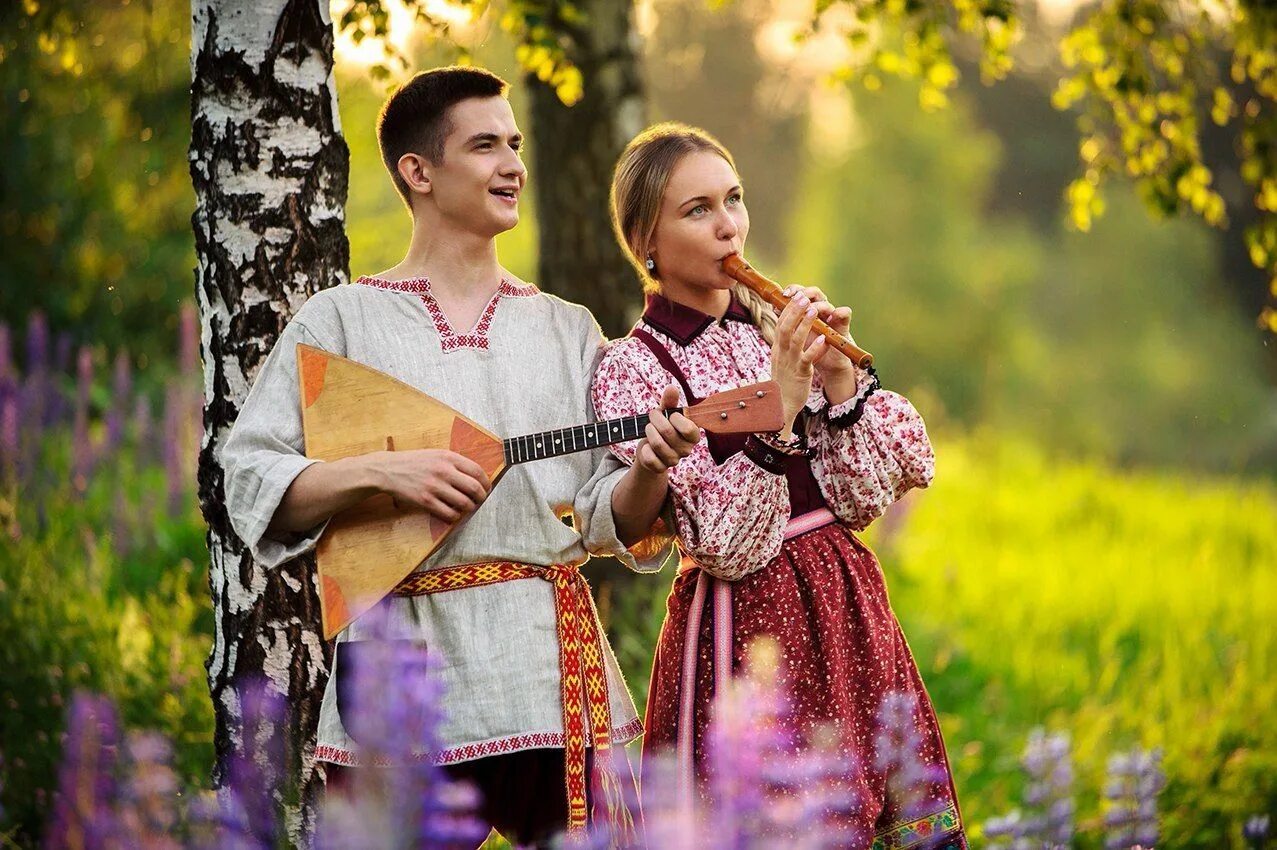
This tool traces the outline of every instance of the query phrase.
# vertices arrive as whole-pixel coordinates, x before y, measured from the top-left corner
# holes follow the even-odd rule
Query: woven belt
[[[533,566],[514,562],[490,562],[447,567],[411,573],[392,592],[394,596],[409,597],[532,578],[549,581],[554,588],[561,685],[562,716],[565,739],[565,771],[569,832],[578,836],[587,825],[586,764],[586,711],[595,749],[594,770],[607,802],[609,826],[618,833],[618,843],[627,844],[633,841],[633,823],[624,800],[616,767],[610,756],[612,726],[602,638],[589,586],[576,565]]]

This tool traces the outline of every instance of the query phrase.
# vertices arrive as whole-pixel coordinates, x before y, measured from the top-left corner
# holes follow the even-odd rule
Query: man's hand
[[[420,509],[443,521],[455,522],[478,508],[491,490],[491,483],[481,467],[473,461],[453,451],[434,449],[376,452],[368,458],[376,477],[378,490],[392,496],[399,506]]]

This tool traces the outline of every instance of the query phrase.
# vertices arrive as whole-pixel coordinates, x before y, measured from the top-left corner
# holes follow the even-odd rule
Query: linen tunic
[[[222,453],[230,521],[260,563],[268,569],[315,547],[324,525],[302,534],[273,535],[266,529],[290,483],[313,461],[304,457],[295,347],[302,342],[376,368],[440,400],[504,438],[594,421],[588,387],[605,339],[589,311],[506,277],[469,333],[452,329],[423,278],[400,281],[363,277],[357,283],[320,291],[300,308],[262,368]],[[553,586],[544,580],[528,579],[383,602],[392,636],[423,641],[441,657],[446,717],[440,731],[442,750],[434,759],[445,764],[531,748],[564,746]],[[509,470],[476,513],[418,568],[424,570],[484,561],[514,561],[538,565],[584,563],[589,553],[615,555],[632,570],[655,571],[669,552],[668,539],[653,538],[628,550],[618,541],[610,507],[612,491],[625,472],[624,466],[602,448],[516,466]],[[336,681],[343,671],[333,668],[324,696],[318,725],[317,759],[347,765],[358,764],[358,756],[337,712]],[[641,724],[611,649],[604,640],[614,741],[627,742],[641,733]],[[368,639],[367,625],[357,620],[337,636],[337,642]]]

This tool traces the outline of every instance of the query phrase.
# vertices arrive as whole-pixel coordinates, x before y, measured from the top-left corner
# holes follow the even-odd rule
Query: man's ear
[[[430,180],[432,165],[426,158],[418,154],[409,152],[401,156],[397,163],[397,171],[412,193],[423,194],[429,194],[432,188]]]

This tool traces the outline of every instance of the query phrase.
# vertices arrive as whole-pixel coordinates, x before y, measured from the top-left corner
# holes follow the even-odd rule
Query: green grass
[[[917,498],[901,530],[880,548],[894,603],[942,720],[966,816],[976,824],[1013,806],[1021,788],[1013,766],[1028,731],[1036,725],[1071,733],[1078,777],[1080,826],[1098,819],[1104,767],[1109,754],[1134,746],[1163,747],[1169,783],[1162,799],[1164,848],[1240,846],[1239,825],[1246,814],[1277,809],[1277,732],[1272,725],[1277,689],[1277,492],[1265,484],[1116,471],[1088,463],[1052,461],[1039,452],[986,436],[940,446],[936,484]]]

